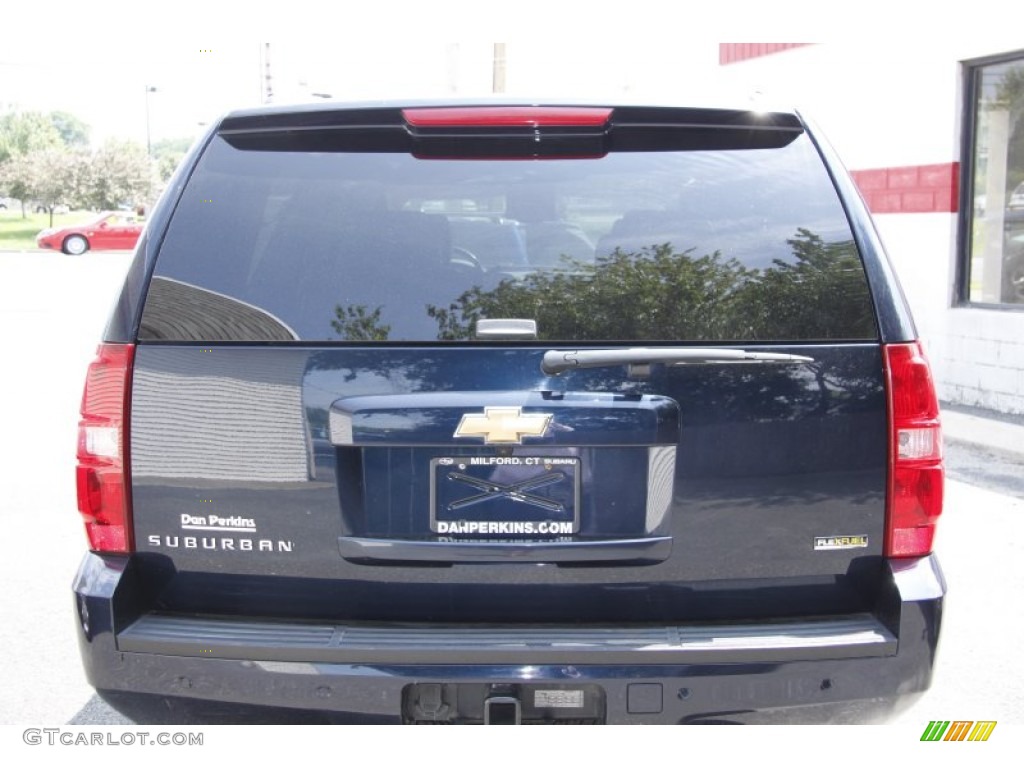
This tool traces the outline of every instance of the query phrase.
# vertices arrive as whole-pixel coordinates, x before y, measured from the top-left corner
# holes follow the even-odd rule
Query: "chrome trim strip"
[[[343,536],[338,539],[341,556],[347,560],[359,563],[391,562],[494,563],[587,563],[608,562],[656,563],[666,560],[671,554],[672,538],[664,536],[648,538],[574,541],[498,542],[465,540],[453,541],[382,539]]]

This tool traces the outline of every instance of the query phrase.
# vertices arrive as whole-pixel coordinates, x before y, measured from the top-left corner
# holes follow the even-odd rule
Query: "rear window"
[[[622,152],[568,159],[423,159],[404,152],[332,152],[237,148],[221,137],[214,138],[189,181],[161,245],[142,320],[140,339],[181,341],[450,342],[473,340],[479,318],[535,319],[539,340],[587,342],[858,340],[878,337],[865,275],[843,208],[813,144],[803,133],[784,146],[772,148],[693,150]]]

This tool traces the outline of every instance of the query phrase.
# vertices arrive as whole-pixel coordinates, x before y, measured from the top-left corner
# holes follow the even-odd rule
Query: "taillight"
[[[936,523],[942,511],[944,477],[938,403],[929,365],[919,342],[887,345],[884,349],[887,380],[890,429],[889,470],[885,554],[890,557],[915,557],[931,553]]]
[[[100,344],[94,361],[89,366],[82,400],[77,452],[77,479],[78,509],[83,516],[91,550],[110,552],[129,552],[132,548],[130,502],[128,487],[128,403],[134,346],[122,344]]]

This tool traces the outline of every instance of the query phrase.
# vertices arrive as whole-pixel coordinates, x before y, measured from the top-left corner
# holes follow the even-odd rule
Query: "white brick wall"
[[[998,342],[997,363],[1006,366],[1017,369],[1019,373],[1024,373],[1024,343],[1019,343],[1009,340],[1003,340]]]
[[[979,406],[1014,414],[1024,414],[1024,314],[1018,312],[988,310],[973,308],[952,308],[945,311],[942,331],[945,341],[941,355],[933,358],[942,399],[956,403]]]
[[[737,88],[763,92],[768,102],[795,103],[819,123],[849,169],[858,170],[959,162],[962,100],[962,62],[1024,48],[1021,40],[973,37],[965,30],[955,36],[918,35],[910,46],[890,38],[868,46],[861,41],[812,45],[720,67],[722,79]],[[876,214],[876,224],[903,285],[919,331],[929,353],[942,400],[1024,415],[1024,311],[953,307],[957,251],[956,214],[945,213]]]

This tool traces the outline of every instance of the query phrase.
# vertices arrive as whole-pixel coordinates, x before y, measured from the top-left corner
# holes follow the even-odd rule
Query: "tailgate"
[[[576,371],[545,382],[560,387],[527,389],[537,381],[542,350],[286,350],[141,346],[137,353],[131,427],[136,541],[146,567],[167,574],[161,597],[167,608],[249,614],[447,621],[671,620],[845,612],[870,607],[879,570],[884,513],[886,421],[878,347],[866,345],[786,348],[815,358],[812,366],[663,367],[644,382],[610,382],[611,371]],[[608,392],[629,383],[629,395]]]
[[[888,434],[879,328],[864,265],[842,201],[814,143],[795,114],[660,108],[401,109],[383,106],[228,118],[211,137],[188,178],[147,272],[132,384],[130,447],[136,564],[145,577],[147,606],[167,612],[337,622],[529,623],[535,624],[776,620],[859,614],[875,607],[882,582]]]

